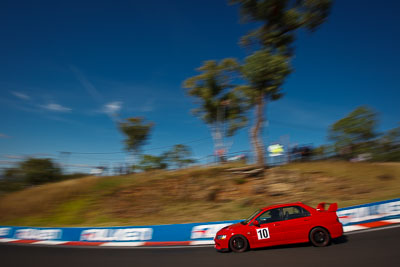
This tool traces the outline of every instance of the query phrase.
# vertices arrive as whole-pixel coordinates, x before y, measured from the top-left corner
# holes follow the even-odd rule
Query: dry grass
[[[28,216],[50,210],[63,202],[75,197],[80,197],[86,193],[91,189],[98,179],[94,177],[86,177],[86,178],[70,180],[52,184],[47,184],[30,188],[20,191],[2,196],[0,200],[0,219],[24,216]]]
[[[366,163],[330,162],[311,162],[309,163],[298,163],[268,170],[265,176],[257,179],[251,178],[239,178],[225,171],[229,166],[221,166],[206,168],[198,167],[176,171],[157,171],[126,176],[98,178],[91,177],[41,186],[10,194],[0,198],[0,224],[53,226],[78,226],[89,225],[96,226],[164,224],[240,219],[248,216],[254,209],[274,203],[301,201],[314,206],[321,201],[338,202],[341,207],[392,198],[400,197],[400,166],[396,164],[387,164],[383,165]]]
[[[400,196],[400,164],[395,164],[366,163],[364,162],[357,163],[334,161],[326,161],[322,162],[304,163],[291,164],[281,168],[298,172],[303,175],[304,182],[309,184],[308,197],[311,203],[316,204],[316,198],[312,196],[315,194],[321,198],[328,198],[327,201],[336,201],[342,207],[369,202],[395,198]]]

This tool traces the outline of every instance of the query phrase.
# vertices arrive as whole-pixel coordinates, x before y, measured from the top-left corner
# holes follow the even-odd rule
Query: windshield
[[[260,208],[259,210],[255,211],[252,215],[245,220],[240,223],[244,225],[245,225],[247,224],[262,211],[261,210]]]

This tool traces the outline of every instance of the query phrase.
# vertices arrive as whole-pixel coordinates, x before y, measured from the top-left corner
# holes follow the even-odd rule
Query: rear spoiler
[[[325,207],[326,204],[329,204],[328,210],[327,211],[334,212],[336,212],[338,208],[338,207],[337,203],[328,203],[322,202],[320,203],[319,203],[316,209],[318,211],[326,211],[326,210]]]

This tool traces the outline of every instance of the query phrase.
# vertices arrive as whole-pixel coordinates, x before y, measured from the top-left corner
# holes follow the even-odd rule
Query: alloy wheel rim
[[[239,249],[243,248],[244,244],[243,240],[240,238],[235,238],[233,241],[233,245],[235,249]]]
[[[318,243],[320,243],[320,244],[325,242],[326,238],[326,234],[322,231],[317,231],[319,232],[316,232],[314,236],[314,240]]]

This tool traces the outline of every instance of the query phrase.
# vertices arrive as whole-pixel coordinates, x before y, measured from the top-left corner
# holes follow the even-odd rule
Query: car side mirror
[[[254,222],[253,220],[253,225],[257,227],[261,225],[260,224],[259,221],[255,220]]]

